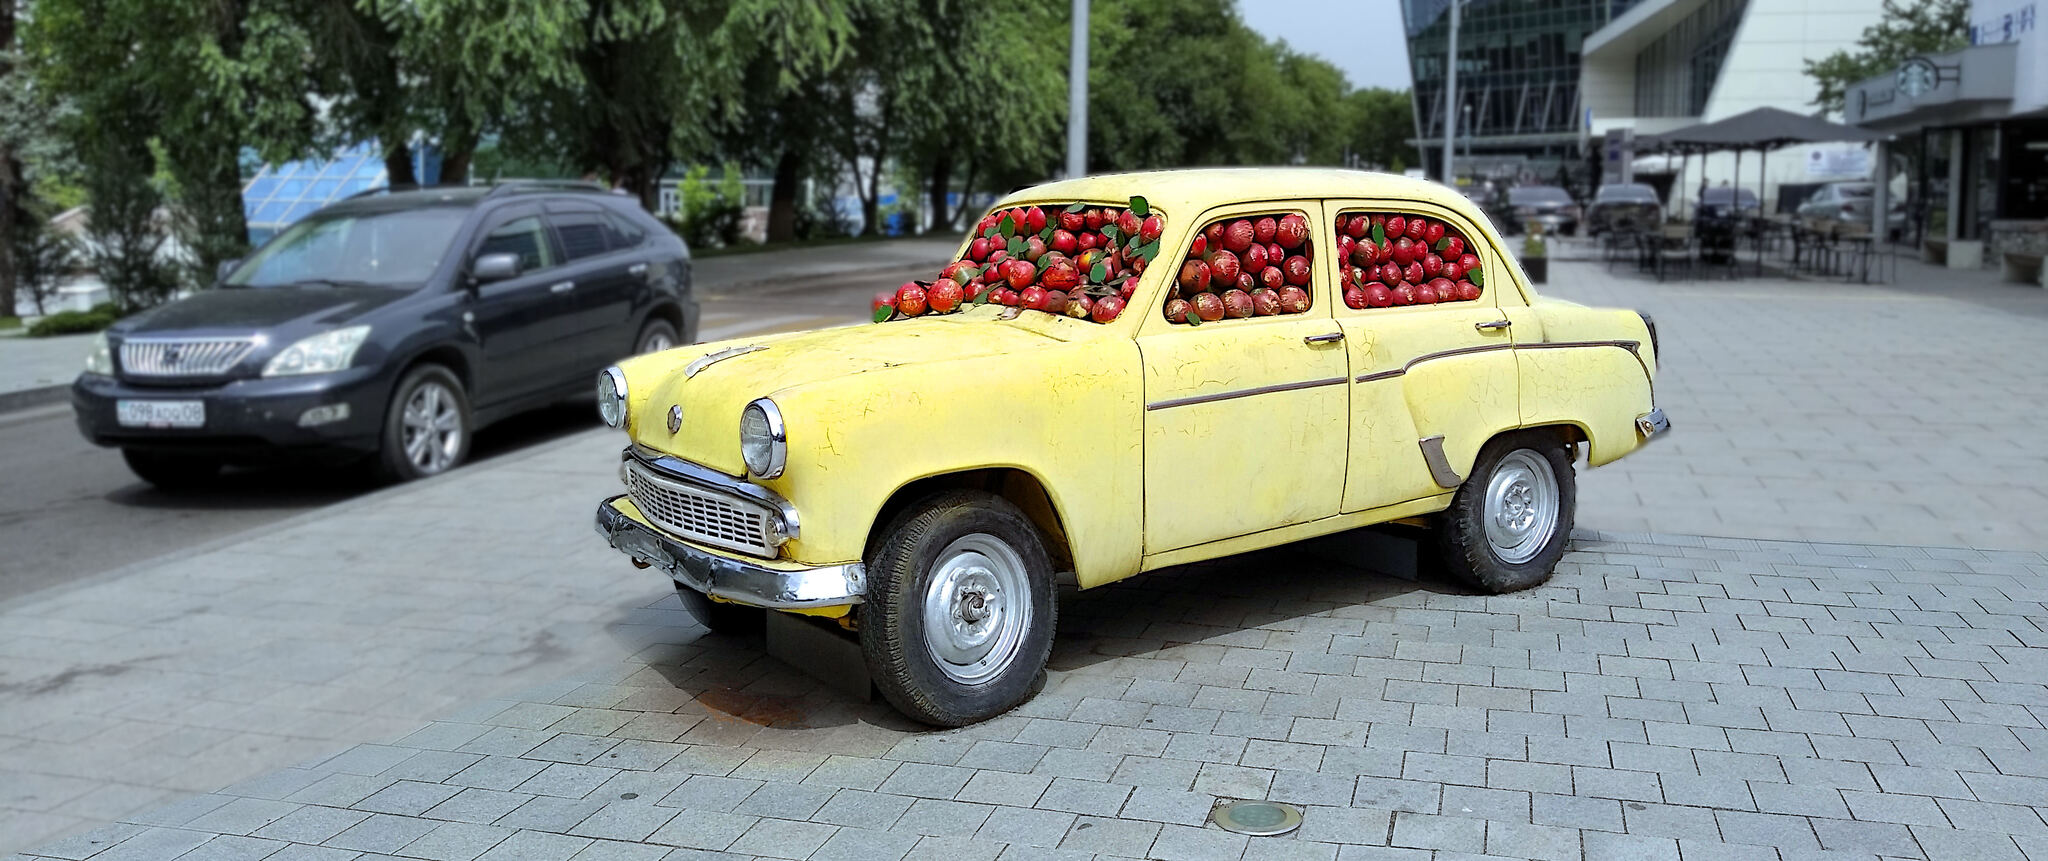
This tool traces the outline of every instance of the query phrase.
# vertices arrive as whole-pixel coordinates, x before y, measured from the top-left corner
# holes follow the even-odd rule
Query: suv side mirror
[[[478,257],[472,267],[472,276],[478,283],[486,283],[514,278],[521,273],[521,261],[518,255],[511,253],[492,253]]]
[[[230,275],[240,266],[243,261],[240,258],[223,261],[217,266],[216,283],[225,282]]]

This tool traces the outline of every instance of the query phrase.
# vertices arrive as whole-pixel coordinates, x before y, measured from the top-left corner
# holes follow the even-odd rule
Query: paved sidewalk
[[[2042,380],[2048,380],[2048,290],[1964,277],[1902,261],[1900,284],[1891,286],[1765,279],[1656,282],[1591,263],[1557,263],[1544,293],[1591,304],[1638,308],[1657,317],[1664,352],[1657,397],[1674,424],[1670,438],[1612,466],[1581,474],[1581,523],[1608,529],[1802,540],[2048,550],[2048,413]]]

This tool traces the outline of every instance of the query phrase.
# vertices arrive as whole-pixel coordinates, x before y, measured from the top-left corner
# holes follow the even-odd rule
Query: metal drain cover
[[[1298,828],[1303,820],[1302,808],[1278,802],[1239,800],[1219,803],[1212,808],[1210,820],[1225,831],[1255,836],[1270,836],[1288,833]]]

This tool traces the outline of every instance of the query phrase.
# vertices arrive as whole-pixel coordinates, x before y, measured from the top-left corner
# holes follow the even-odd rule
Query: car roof
[[[544,197],[592,200],[599,203],[606,194],[596,189],[586,189],[543,184],[526,185],[502,184],[501,185],[447,186],[395,190],[373,189],[330,205],[321,211],[326,213],[384,212],[434,207],[471,208],[485,200],[495,197],[529,199]]]
[[[1406,199],[1430,202],[1475,216],[1479,213],[1465,196],[1441,184],[1392,174],[1329,168],[1270,167],[1266,168],[1204,168],[1105,174],[1050,182],[1018,190],[995,204],[999,208],[1027,202],[1058,201],[1120,201],[1142,195],[1150,205],[1172,212],[1197,212],[1215,205],[1254,201],[1361,197]]]

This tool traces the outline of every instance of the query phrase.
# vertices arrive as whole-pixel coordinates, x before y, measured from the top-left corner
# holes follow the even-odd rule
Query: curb
[[[22,410],[62,402],[68,399],[69,383],[67,383],[0,393],[0,413]]]

